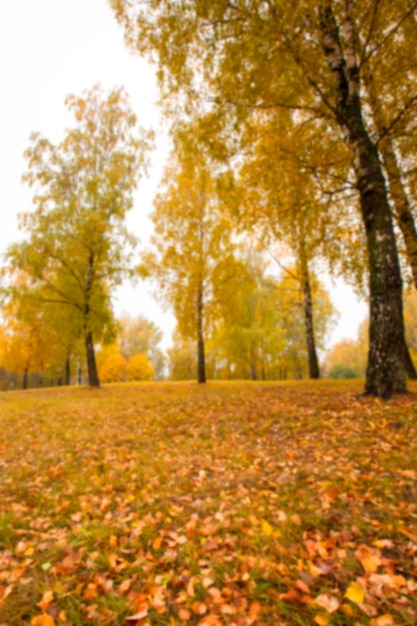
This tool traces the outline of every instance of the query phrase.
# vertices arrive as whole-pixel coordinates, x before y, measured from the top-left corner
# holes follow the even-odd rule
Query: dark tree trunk
[[[23,374],[22,387],[25,391],[28,387],[28,369],[27,366],[24,370]]]
[[[313,315],[313,305],[311,293],[311,287],[308,278],[304,283],[304,312],[306,335],[308,359],[309,377],[311,379],[320,379],[320,371],[315,342]]]
[[[78,368],[78,385],[82,385],[82,368],[80,365]]]
[[[197,299],[197,349],[198,371],[198,383],[202,384],[206,383],[205,353],[203,322],[204,303],[203,300],[203,286],[201,281],[198,288]]]
[[[391,137],[387,137],[381,143],[380,150],[384,160],[386,170],[388,177],[393,204],[395,217],[403,238],[407,258],[412,274],[415,287],[417,290],[417,231],[408,195],[401,178],[401,174]],[[408,377],[413,380],[417,380],[417,373],[413,362],[411,358],[407,344],[405,343],[404,348],[405,366]],[[378,128],[378,132],[383,132],[383,128]]]
[[[71,363],[70,356],[67,356],[65,362],[65,385],[70,385],[71,383]]]
[[[85,340],[86,354],[88,378],[89,385],[95,387],[99,387],[100,385],[97,369],[96,362],[94,345],[92,332],[90,330],[86,336]]]
[[[405,364],[406,370],[408,377],[412,380],[417,380],[417,372],[416,370],[410,354],[409,349],[406,343],[405,344]]]
[[[363,122],[359,86],[359,69],[356,57],[354,22],[347,14],[344,25],[345,42],[343,50],[339,38],[339,28],[332,12],[331,4],[327,3],[321,13],[321,25],[325,55],[336,80],[336,110],[337,120],[344,134],[346,143],[353,152],[362,216],[365,227],[369,263],[370,307],[369,353],[366,376],[365,393],[387,398],[394,392],[406,392],[406,375],[404,363],[404,329],[402,299],[402,283],[392,219],[384,177],[377,150]]]
[[[307,349],[308,359],[309,379],[320,379],[319,363],[316,349],[314,328],[313,305],[309,271],[306,253],[304,235],[302,226],[300,236],[300,258],[301,280],[304,300],[303,307]]]
[[[412,273],[414,284],[417,290],[417,231],[408,196],[401,179],[401,175],[391,138],[387,138],[381,145],[380,149],[384,160],[391,191],[396,220],[401,231],[405,246],[406,254]]]
[[[84,335],[85,339],[86,355],[88,378],[88,382],[90,386],[96,387],[100,386],[96,363],[94,344],[92,332],[90,328],[90,301],[94,279],[94,254],[91,253],[88,260],[87,277],[85,294],[84,315]]]
[[[252,344],[250,347],[250,368],[251,380],[256,381],[258,380],[257,364],[256,353],[254,348]]]
[[[370,99],[373,119],[380,137],[379,146],[379,150],[382,156],[388,178],[395,218],[401,231],[405,247],[407,259],[410,266],[413,278],[414,284],[417,290],[417,231],[413,214],[407,190],[403,183],[401,172],[393,140],[389,133],[385,137],[386,129],[386,119],[378,98],[376,94],[372,75],[366,72],[364,76],[364,80]]]

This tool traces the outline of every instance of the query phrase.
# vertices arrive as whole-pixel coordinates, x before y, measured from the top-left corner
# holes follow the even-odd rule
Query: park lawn
[[[385,402],[361,396],[363,383],[322,381],[281,383],[215,382],[200,386],[194,383],[153,383],[108,385],[96,390],[80,387],[13,392],[0,394],[0,622],[1,626],[106,625],[168,626],[401,625],[417,623],[417,384],[410,384],[411,393]]]

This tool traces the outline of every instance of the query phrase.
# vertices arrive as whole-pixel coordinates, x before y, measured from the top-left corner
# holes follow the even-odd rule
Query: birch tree
[[[80,97],[71,96],[65,101],[77,124],[68,131],[60,143],[54,144],[39,134],[32,134],[31,144],[25,154],[29,168],[22,179],[33,189],[34,211],[22,213],[21,224],[27,239],[10,247],[6,255],[10,274],[23,273],[29,278],[24,286],[12,282],[9,291],[12,297],[35,299],[40,305],[54,305],[57,318],[72,326],[84,342],[90,386],[99,386],[94,347],[95,342],[113,330],[113,314],[111,306],[111,291],[127,275],[130,253],[135,242],[125,227],[124,221],[127,211],[133,206],[133,192],[146,164],[146,156],[150,146],[150,133],[139,127],[122,89],[114,89],[107,95],[97,86]],[[65,313],[68,309],[72,311],[71,317]]]
[[[163,303],[173,311],[177,321],[178,332],[183,338],[195,340],[197,345],[198,383],[206,383],[205,342],[206,332],[216,308],[216,301],[218,288],[226,279],[223,270],[227,273],[227,266],[224,262],[232,253],[233,248],[230,238],[230,223],[223,215],[220,209],[215,176],[207,157],[193,140],[192,128],[187,128],[177,135],[161,189],[155,200],[155,207],[152,217],[155,233],[152,239],[154,250],[143,255],[141,266],[141,276],[154,278],[158,285],[158,294]]]

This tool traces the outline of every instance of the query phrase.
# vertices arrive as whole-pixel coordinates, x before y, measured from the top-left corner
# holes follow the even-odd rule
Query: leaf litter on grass
[[[360,395],[360,386],[353,383],[230,383],[199,385],[188,383],[131,384],[106,386],[97,391],[81,388],[55,389],[3,394],[0,421],[0,625],[30,625],[125,624],[175,626],[363,625],[379,626],[417,623],[417,452],[415,395],[411,393],[384,403]]]

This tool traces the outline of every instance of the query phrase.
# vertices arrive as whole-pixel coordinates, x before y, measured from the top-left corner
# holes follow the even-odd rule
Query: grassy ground
[[[361,396],[361,383],[210,383],[203,387],[192,383],[131,384],[106,386],[99,390],[76,388],[4,393],[0,397],[0,626],[96,625],[209,626],[360,625],[384,626],[417,624],[417,385],[411,393],[385,403]]]

